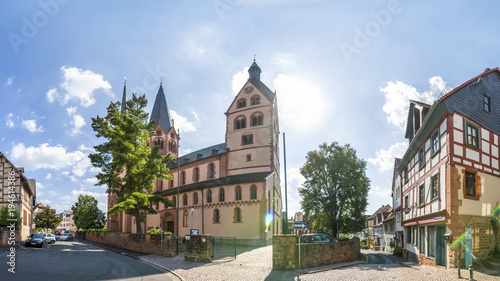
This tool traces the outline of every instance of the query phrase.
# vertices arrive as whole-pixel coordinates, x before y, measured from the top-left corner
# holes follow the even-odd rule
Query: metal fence
[[[228,259],[228,260],[237,258],[236,257],[236,237],[229,237],[213,236],[212,239],[212,260],[217,260]]]

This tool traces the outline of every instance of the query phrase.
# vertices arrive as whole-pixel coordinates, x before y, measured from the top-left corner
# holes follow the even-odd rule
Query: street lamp
[[[191,213],[191,229],[193,229],[193,223],[194,215],[193,217],[194,211],[196,209],[192,208],[190,209]]]

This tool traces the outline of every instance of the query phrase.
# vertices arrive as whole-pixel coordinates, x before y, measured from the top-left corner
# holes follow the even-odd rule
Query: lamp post
[[[193,223],[194,215],[193,217],[194,211],[196,209],[192,208],[190,209],[191,213],[191,229],[193,229]]]
[[[178,181],[177,192],[177,196],[176,201],[177,199],[176,208],[177,221],[176,234],[177,239],[176,244],[176,253],[178,256],[179,252],[179,248],[178,246],[179,238],[179,199],[180,179],[180,161],[179,157],[180,147],[180,132],[178,128],[178,139],[177,158]]]

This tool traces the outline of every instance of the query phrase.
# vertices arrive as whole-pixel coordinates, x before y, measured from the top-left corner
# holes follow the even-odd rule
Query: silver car
[[[60,238],[61,241],[73,241],[74,238],[72,234],[68,233],[65,233],[61,235]]]
[[[49,244],[54,244],[56,242],[56,238],[54,234],[48,233],[44,233],[42,234],[43,242]]]

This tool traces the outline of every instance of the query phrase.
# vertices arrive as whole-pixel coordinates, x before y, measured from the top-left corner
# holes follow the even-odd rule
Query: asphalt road
[[[46,245],[42,248],[24,248],[16,250],[15,263],[15,273],[9,272],[9,252],[0,252],[0,280],[23,280],[36,281],[71,280],[121,280],[134,281],[138,280],[149,281],[163,281],[178,280],[175,276],[160,268],[135,258],[108,251],[89,244],[78,241],[58,241],[52,245]]]

